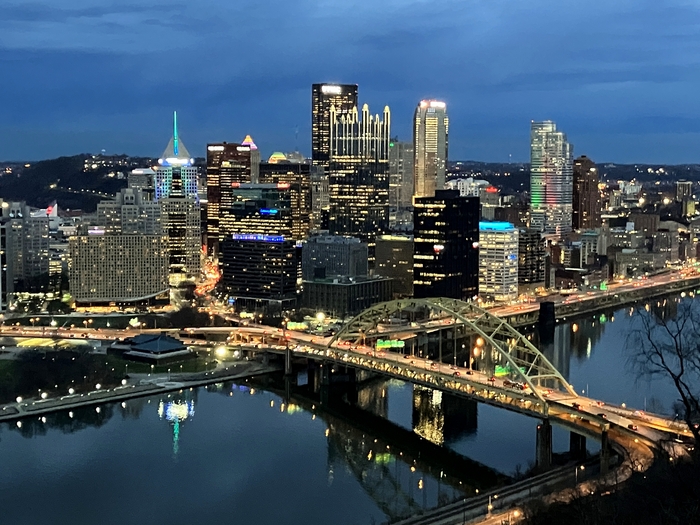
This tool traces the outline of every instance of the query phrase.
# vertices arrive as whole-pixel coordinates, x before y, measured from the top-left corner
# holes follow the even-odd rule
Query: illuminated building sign
[[[241,152],[244,151],[249,151],[252,149],[248,146],[238,146],[236,150]]]
[[[343,92],[341,86],[337,85],[324,85],[320,87],[323,94],[339,95]]]
[[[224,146],[208,146],[208,151],[213,151],[211,152],[220,151],[224,151]]]
[[[405,342],[401,340],[384,340],[380,339],[377,341],[376,348],[379,349],[404,348],[405,346]]]
[[[103,235],[105,234],[105,230],[103,229],[92,229],[88,231],[89,236],[90,235]]]
[[[231,238],[234,240],[244,241],[267,242],[273,242],[275,243],[284,242],[284,236],[274,235],[252,234],[233,234]]]
[[[511,372],[511,368],[509,364],[504,367],[500,365],[496,365],[495,367],[494,376],[498,377],[502,377],[510,374]],[[525,373],[525,368],[520,366],[520,370],[524,373]]]
[[[433,247],[434,252],[437,254],[441,253],[444,249],[445,248],[444,245],[438,244],[434,244]]]
[[[278,212],[278,210],[276,209],[260,209],[260,214],[263,215],[276,215]]]
[[[483,231],[506,231],[514,229],[513,224],[506,222],[479,222],[479,229]]]

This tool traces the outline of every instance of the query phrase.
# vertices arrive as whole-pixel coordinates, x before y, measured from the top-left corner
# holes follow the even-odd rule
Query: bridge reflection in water
[[[476,402],[417,386],[413,387],[412,431],[387,419],[389,403],[389,381],[376,378],[359,378],[358,383],[336,384],[332,386],[333,392],[322,403],[319,383],[312,380],[301,386],[286,384],[280,378],[261,378],[254,381],[257,387],[277,394],[285,399],[285,410],[301,408],[323,420],[327,427],[329,483],[333,482],[335,473],[342,468],[352,475],[389,521],[394,521],[473,496],[482,491],[508,483],[511,478],[453,451],[441,445],[476,431]]]

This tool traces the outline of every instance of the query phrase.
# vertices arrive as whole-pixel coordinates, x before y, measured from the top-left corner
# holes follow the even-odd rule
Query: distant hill
[[[530,170],[529,163],[495,163],[465,160],[467,161],[450,161],[448,169],[448,179],[472,177],[484,179],[510,192],[529,191]],[[628,180],[636,179],[642,182],[650,182],[657,181],[670,184],[682,179],[700,181],[700,165],[696,164],[675,165],[653,164],[631,164],[597,163],[601,180],[613,182],[620,180]]]
[[[45,207],[55,200],[61,209],[81,209],[85,211],[94,211],[98,202],[108,195],[114,194],[127,185],[126,176],[134,164],[131,159],[122,166],[117,165],[112,161],[108,162],[90,155],[85,154],[42,161],[31,164],[27,167],[16,168],[10,173],[3,173],[0,169],[0,198],[7,200],[25,200],[30,206]],[[122,159],[130,159],[122,155]]]

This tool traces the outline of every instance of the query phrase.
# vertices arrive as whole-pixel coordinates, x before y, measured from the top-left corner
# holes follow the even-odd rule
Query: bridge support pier
[[[287,348],[285,351],[284,357],[285,367],[285,375],[291,375],[293,371],[292,362],[292,352],[291,348]]]
[[[262,358],[263,356],[263,358],[262,362],[264,366],[268,366],[269,364],[269,354],[268,352],[264,352]]]
[[[536,438],[536,465],[540,470],[545,470],[550,468],[552,464],[552,429],[551,424],[548,419],[544,419],[541,423],[537,425]]]
[[[570,434],[570,444],[569,451],[571,459],[577,460],[586,458],[586,437],[571,431]]]
[[[603,429],[601,435],[600,460],[600,474],[603,475],[607,474],[609,470],[610,456],[610,451],[608,431],[607,429]]]

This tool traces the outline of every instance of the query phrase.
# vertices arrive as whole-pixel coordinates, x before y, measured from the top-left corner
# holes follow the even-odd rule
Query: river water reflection
[[[37,420],[0,425],[0,493],[2,497],[2,524],[79,523],[172,525],[210,522],[266,524],[371,524],[472,495],[477,487],[484,490],[503,482],[517,470],[525,470],[534,459],[536,420],[489,406],[477,404],[397,382],[376,381],[359,392],[355,408],[347,410],[340,406],[325,411],[310,398],[298,397],[290,406],[276,383],[270,383],[269,390],[229,384],[201,388],[168,397],[152,397],[78,411],[47,416],[46,421]],[[578,391],[587,390],[593,396],[607,401],[668,411],[675,398],[672,387],[664,382],[639,380],[629,368],[625,343],[632,321],[629,308],[576,320],[557,326],[552,343],[541,346]],[[561,452],[568,448],[568,432],[554,428],[554,449]],[[416,434],[443,446],[417,445]],[[455,451],[469,459],[456,459],[443,449]],[[673,309],[672,298],[664,308]]]

